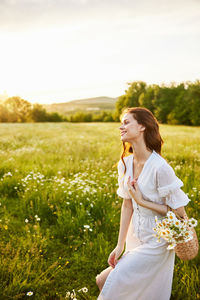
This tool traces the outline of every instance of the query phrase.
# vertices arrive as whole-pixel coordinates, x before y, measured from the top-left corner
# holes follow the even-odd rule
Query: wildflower
[[[166,236],[167,233],[166,230],[161,230],[161,234],[162,236]]]
[[[6,225],[4,225],[4,229],[7,230],[8,228],[8,226]]]
[[[89,225],[85,225],[82,227],[89,229],[91,227]]]
[[[197,220],[196,220],[193,218],[189,219],[189,223],[188,221],[190,227],[194,227],[197,226]]]
[[[168,244],[167,250],[171,250],[175,248],[176,245],[174,244],[170,244],[169,246]]]
[[[26,295],[28,296],[32,296],[33,294],[32,290],[31,292],[30,290],[29,293],[28,291]]]
[[[81,289],[83,290],[82,291],[85,293],[89,292],[87,291],[89,290],[85,287]]]
[[[26,223],[30,222],[29,221],[26,217],[25,222]]]
[[[180,220],[176,219],[174,222],[174,225],[177,227],[179,227],[181,224]]]
[[[169,250],[174,249],[177,244],[190,241],[193,237],[193,232],[188,228],[197,225],[197,220],[196,220],[192,218],[188,220],[187,219],[181,220],[177,219],[177,218],[173,212],[168,212],[166,218],[161,221],[163,222],[158,222],[156,223],[156,227],[152,229],[157,233],[157,235],[153,234],[153,236],[157,237],[159,242],[161,237],[169,243],[168,247],[166,248]]]
[[[71,294],[69,291],[66,293],[66,298],[69,298]]]
[[[175,214],[173,212],[169,211],[168,210],[167,216],[170,221],[174,221],[175,219]]]

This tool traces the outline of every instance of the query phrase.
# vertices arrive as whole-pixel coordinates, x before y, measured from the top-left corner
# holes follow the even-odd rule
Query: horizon
[[[140,80],[150,84],[167,84],[198,80],[200,65],[199,57],[200,49],[200,2],[195,0],[188,1],[184,0],[164,1],[154,0],[138,2],[134,0],[112,0],[108,2],[104,0],[99,1],[85,0],[70,0],[66,2],[59,0],[55,3],[49,0],[41,2],[34,0],[27,2],[23,0],[5,0],[0,6],[0,41],[3,46],[0,50],[0,62],[1,66],[0,75],[1,88],[0,92],[1,96],[6,91],[9,97],[18,96],[32,103],[48,104],[68,102],[87,98],[106,97],[116,98],[123,94],[128,87],[127,83]]]

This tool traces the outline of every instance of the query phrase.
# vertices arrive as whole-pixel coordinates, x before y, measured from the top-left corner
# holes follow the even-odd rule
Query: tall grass
[[[57,124],[50,123],[46,124],[1,124],[0,129],[0,232],[1,236],[0,245],[0,299],[27,299],[29,290],[33,292],[31,299],[64,299],[67,291],[78,290],[84,287],[89,288],[86,294],[77,292],[80,299],[97,299],[98,291],[95,282],[95,275],[106,267],[108,255],[116,244],[119,226],[119,220],[121,201],[116,195],[117,183],[117,169],[115,165],[119,158],[121,149],[121,144],[118,130],[119,124],[113,123],[89,123],[79,124],[61,123]],[[199,219],[200,211],[200,133],[200,129],[192,127],[162,125],[161,132],[165,142],[163,149],[163,155],[174,168],[176,173],[184,182],[183,190],[188,194],[191,200],[187,208],[189,216]],[[186,263],[176,258],[172,295],[171,299],[199,299],[199,271],[200,257]],[[199,226],[196,231],[199,235]]]

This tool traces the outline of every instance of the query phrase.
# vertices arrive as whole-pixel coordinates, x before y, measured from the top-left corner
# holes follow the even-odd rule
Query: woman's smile
[[[121,131],[120,132],[121,137],[122,136],[128,132],[123,130]]]

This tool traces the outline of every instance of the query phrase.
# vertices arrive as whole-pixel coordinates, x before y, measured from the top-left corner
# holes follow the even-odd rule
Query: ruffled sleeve
[[[163,164],[157,171],[158,193],[161,198],[165,198],[166,204],[170,207],[174,209],[176,209],[182,206],[186,206],[190,200],[187,196],[181,189],[182,185],[183,187],[183,182],[176,176],[174,171],[172,167],[167,164]]]
[[[129,194],[125,191],[124,184],[124,172],[125,168],[123,163],[121,159],[120,160],[118,164],[118,186],[119,186],[117,190],[117,194],[122,198],[126,199],[130,199],[130,198]]]

